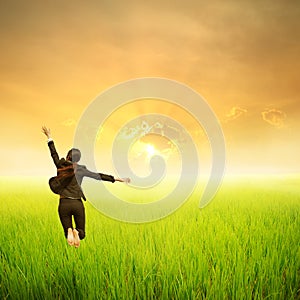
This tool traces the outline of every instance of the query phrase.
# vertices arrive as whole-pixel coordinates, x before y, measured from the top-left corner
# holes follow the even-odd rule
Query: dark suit
[[[77,164],[73,164],[73,166],[75,175],[67,185],[62,191],[60,195],[60,201],[58,210],[59,214],[60,220],[64,229],[65,235],[67,238],[68,228],[73,228],[72,223],[72,216],[74,216],[77,231],[78,230],[80,239],[83,239],[85,236],[85,218],[84,207],[81,198],[85,199],[83,192],[80,186],[84,176],[89,177],[98,180],[102,180],[106,181],[115,182],[115,180],[113,176],[100,173],[90,172],[85,166]],[[72,162],[62,158],[60,160],[53,141],[49,141],[48,144],[52,158],[57,169],[60,169],[72,165]]]

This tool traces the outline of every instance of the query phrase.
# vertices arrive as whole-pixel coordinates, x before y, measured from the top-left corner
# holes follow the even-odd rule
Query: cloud
[[[76,124],[76,123],[75,119],[71,118],[65,120],[61,123],[63,126],[70,127]]]
[[[273,126],[276,127],[280,128],[284,126],[284,121],[286,118],[286,114],[283,112],[279,110],[273,109],[271,109],[261,112],[263,120],[267,122]]]
[[[227,114],[226,115],[226,121],[231,121],[236,119],[246,113],[247,113],[247,110],[239,107],[232,107],[229,113]]]

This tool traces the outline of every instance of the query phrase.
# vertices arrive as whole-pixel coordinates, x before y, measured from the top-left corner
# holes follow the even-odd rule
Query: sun
[[[131,149],[131,157],[135,159],[139,158],[143,158],[148,160],[155,155],[161,154],[160,153],[160,151],[156,148],[154,144],[150,142],[146,142],[146,143],[140,140],[136,142]]]
[[[155,145],[150,144],[146,144],[145,147],[145,148],[148,158],[150,158],[157,153],[157,151],[154,146]]]
[[[157,156],[161,158],[165,162],[166,166],[166,174],[173,175],[178,173],[181,169],[181,163],[182,161],[176,145],[173,145],[171,141],[164,137],[156,134],[148,134],[135,141],[131,146],[128,152],[128,162],[131,169],[139,176],[143,177],[148,176],[152,171],[152,159]]]

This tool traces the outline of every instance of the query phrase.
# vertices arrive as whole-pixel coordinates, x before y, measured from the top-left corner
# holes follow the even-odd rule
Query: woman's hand
[[[42,132],[46,135],[48,139],[51,138],[51,132],[49,128],[45,128],[47,127],[45,126],[42,127]]]
[[[127,184],[131,182],[130,178],[115,178],[115,181],[123,182]]]

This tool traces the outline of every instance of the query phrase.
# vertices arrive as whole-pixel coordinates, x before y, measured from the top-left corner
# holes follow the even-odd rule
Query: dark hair
[[[71,151],[70,149],[67,155],[67,159],[73,162],[77,162],[79,161],[81,157],[81,153],[79,149],[72,148]]]

